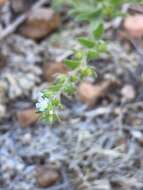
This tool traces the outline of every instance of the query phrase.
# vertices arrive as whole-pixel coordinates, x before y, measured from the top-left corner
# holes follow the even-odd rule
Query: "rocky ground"
[[[62,117],[61,121],[50,125],[41,121],[35,109],[35,102],[38,92],[47,87],[53,80],[54,73],[65,73],[67,70],[63,63],[64,58],[69,57],[71,53],[70,49],[75,48],[80,48],[74,38],[84,33],[86,35],[88,30],[87,26],[80,27],[66,16],[62,12],[61,16],[54,12],[45,0],[44,6],[38,5],[34,10],[27,13],[26,11],[29,7],[34,6],[37,1],[31,1],[23,5],[23,0],[12,0],[11,2],[4,0],[0,0],[1,9],[0,26],[0,37],[1,41],[0,46],[0,190],[85,190],[129,190],[133,189],[142,190],[143,186],[143,85],[142,73],[143,69],[141,46],[143,41],[139,41],[130,40],[124,29],[117,24],[117,20],[107,24],[107,30],[105,38],[109,40],[109,54],[91,63],[95,68],[98,76],[96,81],[86,81],[81,83],[77,88],[77,92],[73,98],[64,97],[65,110],[61,113]],[[125,22],[125,27],[130,34],[137,37],[143,34],[143,29],[132,27],[133,17]],[[140,22],[139,26],[143,25],[142,14],[139,19],[135,18]],[[17,25],[19,19],[24,18],[25,22]],[[135,10],[133,11],[138,11],[142,8]]]

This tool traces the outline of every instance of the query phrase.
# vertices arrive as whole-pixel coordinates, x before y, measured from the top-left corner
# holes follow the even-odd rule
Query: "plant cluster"
[[[61,103],[61,96],[62,94],[71,95],[76,91],[76,85],[87,77],[92,77],[96,78],[96,73],[94,69],[95,68],[93,68],[87,64],[90,60],[98,58],[103,53],[107,51],[107,48],[105,42],[101,39],[103,32],[103,25],[97,25],[94,31],[93,30],[93,34],[92,38],[86,37],[80,37],[78,40],[80,44],[81,44],[83,48],[81,50],[75,51],[74,50],[72,59],[67,59],[63,62],[66,64],[69,69],[69,70],[68,74],[61,74],[57,75],[56,79],[52,85],[47,89],[40,93],[36,106],[39,112],[43,113],[42,114],[43,119],[52,122],[57,119],[59,118],[59,113],[62,108],[63,110],[63,106]]]
[[[77,84],[83,80],[87,77],[96,77],[96,73],[94,69],[88,64],[90,60],[96,59],[100,57],[103,53],[107,52],[107,47],[106,43],[103,39],[104,29],[104,21],[121,14],[120,8],[122,4],[128,2],[127,0],[81,0],[83,1],[77,0],[68,0],[68,3],[64,0],[53,0],[53,6],[58,9],[60,5],[67,4],[70,8],[69,14],[74,16],[78,21],[86,21],[90,26],[91,31],[88,37],[83,37],[77,38],[82,47],[81,49],[77,51],[73,50],[73,54],[72,59],[65,60],[65,63],[69,69],[68,74],[59,74],[53,84],[47,89],[40,93],[36,106],[39,113],[40,112],[44,120],[51,122],[58,119],[60,110],[64,108],[63,104],[61,102],[61,94],[71,95],[75,93]],[[137,1],[132,0],[132,3],[137,2]]]

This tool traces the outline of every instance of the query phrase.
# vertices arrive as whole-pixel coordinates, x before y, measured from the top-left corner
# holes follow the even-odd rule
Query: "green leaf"
[[[59,106],[60,104],[60,100],[56,98],[52,100],[52,105],[55,106]]]
[[[108,48],[106,42],[104,41],[100,41],[97,46],[99,52],[100,51],[102,53],[103,53],[107,52]]]
[[[89,21],[97,19],[98,15],[99,16],[102,9],[102,7],[100,3],[96,4],[98,3],[92,2],[87,2],[87,0],[84,2],[82,1],[84,0],[78,2],[80,3],[74,7],[70,12],[69,10],[70,15],[73,15],[77,21]]]
[[[89,38],[82,37],[78,39],[81,45],[82,45],[87,48],[93,48],[95,45],[96,44],[92,41],[94,40],[87,39]]]
[[[97,51],[93,50],[89,50],[87,54],[89,60],[90,59],[92,60],[98,58],[99,57],[99,53]]]
[[[101,38],[103,36],[104,30],[104,26],[102,22],[99,22],[95,24],[95,28],[93,32],[93,35],[95,39]]]
[[[86,12],[83,13],[79,13],[77,14],[75,19],[77,20],[75,21],[86,21],[90,22],[91,20],[95,20],[96,17],[97,19],[98,14],[96,10],[95,12],[86,13]]]
[[[59,91],[61,89],[62,85],[61,83],[56,83],[58,84],[54,84],[49,87],[49,91],[52,91],[53,93]]]
[[[69,95],[70,95],[74,94],[75,90],[75,84],[74,83],[70,83],[66,85],[65,84],[64,91],[65,93]]]
[[[80,71],[80,76],[82,80],[83,78],[93,76],[94,71],[91,67],[87,66],[83,67]]]
[[[73,82],[77,82],[78,80],[78,76],[75,74],[74,74],[70,77],[70,81]]]
[[[63,62],[71,69],[75,69],[79,66],[81,62],[78,60],[69,60],[67,59]]]

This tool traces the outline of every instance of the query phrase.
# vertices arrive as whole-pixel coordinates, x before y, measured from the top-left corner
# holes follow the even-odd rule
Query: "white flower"
[[[49,102],[50,101],[46,98],[43,98],[43,94],[41,93],[39,93],[38,98],[38,102],[36,103],[36,107],[39,111],[44,112],[46,109]]]
[[[39,92],[37,96],[38,101],[42,101],[43,99],[43,93],[41,92]]]
[[[54,113],[53,109],[52,111],[51,109],[49,112],[49,115],[53,115]]]

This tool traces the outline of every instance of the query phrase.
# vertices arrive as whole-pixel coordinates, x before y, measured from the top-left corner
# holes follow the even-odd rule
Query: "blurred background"
[[[103,54],[101,57],[89,62],[89,64],[94,67],[97,74],[97,79],[89,78],[77,85],[77,90],[74,96],[70,97],[63,95],[62,100],[65,108],[61,113],[61,120],[51,124],[43,122],[36,110],[35,105],[38,94],[44,89],[48,88],[54,80],[55,74],[60,73],[68,73],[68,70],[64,63],[64,59],[72,57],[72,49],[80,49],[81,47],[76,39],[80,36],[88,36],[90,32],[90,27],[88,23],[75,18],[71,13],[71,4],[74,0],[65,1],[53,0],[0,0],[0,190],[113,190],[128,190],[135,189],[139,190],[143,189],[143,77],[142,73],[143,69],[143,6],[140,1],[135,1],[133,6],[130,1],[120,0],[118,9],[115,9],[115,0],[97,0],[77,1],[77,9],[82,12],[85,10],[92,11],[92,21],[100,19],[97,14],[98,8],[102,9],[105,31],[103,38],[107,43],[108,49],[108,53]]]

